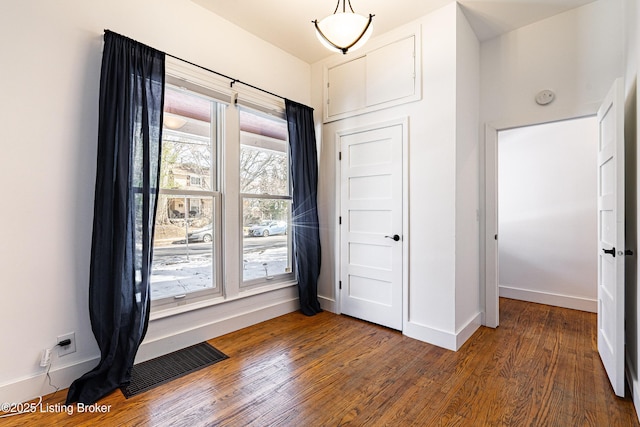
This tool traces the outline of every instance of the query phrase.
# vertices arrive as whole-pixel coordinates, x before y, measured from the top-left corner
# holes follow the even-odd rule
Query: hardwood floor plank
[[[107,413],[84,413],[38,412],[0,419],[0,426],[92,426],[96,425],[147,426],[466,426],[640,426],[630,398],[620,399],[613,394],[596,349],[596,318],[594,314],[511,300],[500,299],[501,325],[495,329],[481,327],[458,352],[452,352],[405,337],[401,333],[349,317],[324,312],[312,317],[293,313],[208,341],[227,355],[228,359],[126,400],[118,390],[98,403],[111,406]],[[45,405],[62,404],[66,391],[44,397]]]

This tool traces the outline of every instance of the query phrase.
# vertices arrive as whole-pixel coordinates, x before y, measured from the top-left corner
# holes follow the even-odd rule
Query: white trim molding
[[[421,324],[413,322],[405,322],[404,327],[403,334],[412,338],[453,351],[456,351],[481,327],[482,313],[478,313],[472,318],[462,327],[455,333],[431,327]]]
[[[185,326],[181,332],[162,334],[162,329],[154,331],[153,320],[150,324],[149,333],[140,347],[135,363],[139,363],[243,328],[299,310],[299,301],[294,286],[287,289],[236,300],[198,311],[212,310],[209,323],[194,325],[189,320],[194,311],[171,317],[171,322],[178,322]],[[46,377],[46,368],[41,368],[43,372],[0,385],[0,402],[13,403],[21,403],[56,391],[50,386]],[[51,383],[62,390],[69,387],[73,381],[92,369],[98,364],[100,357],[96,355],[80,362],[66,365],[56,366],[58,359],[54,356],[50,371]]]
[[[499,285],[499,296],[502,297],[543,304],[583,311],[597,313],[597,300],[588,298],[553,293],[519,288],[510,286]]]

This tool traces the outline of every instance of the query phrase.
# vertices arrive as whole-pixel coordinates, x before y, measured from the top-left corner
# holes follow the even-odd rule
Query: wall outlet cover
[[[58,357],[63,356],[72,353],[76,352],[76,345],[75,334],[76,333],[73,332],[63,335],[57,337],[57,341],[58,343],[67,339],[68,339],[72,342],[68,345],[63,347],[58,345]]]

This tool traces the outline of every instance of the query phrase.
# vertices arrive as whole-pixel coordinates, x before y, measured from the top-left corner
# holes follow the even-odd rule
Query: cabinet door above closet
[[[417,34],[412,34],[373,49],[358,57],[343,61],[326,67],[325,78],[325,107],[324,121],[327,122],[364,113],[371,111],[420,99],[420,68],[418,40]]]

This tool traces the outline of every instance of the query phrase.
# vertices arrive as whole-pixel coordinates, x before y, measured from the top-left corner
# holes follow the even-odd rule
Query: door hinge
[[[343,217],[339,216],[339,225],[343,224],[342,223],[342,218]]]
[[[494,240],[498,240],[498,236],[496,233],[494,236]]]
[[[342,290],[342,281],[339,281],[339,290]]]
[[[342,159],[342,154],[340,151],[338,154],[338,160],[341,161]]]

